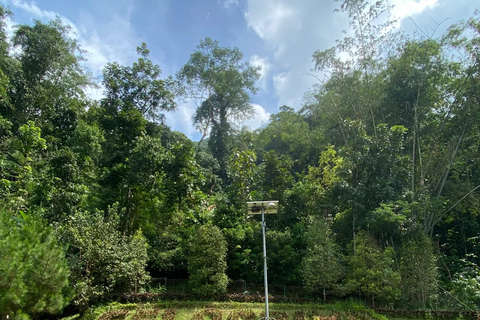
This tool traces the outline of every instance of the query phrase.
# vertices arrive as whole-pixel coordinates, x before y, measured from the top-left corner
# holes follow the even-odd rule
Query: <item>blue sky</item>
[[[330,0],[81,0],[45,0],[33,2],[26,0],[0,0],[3,5],[9,7],[14,13],[14,24],[31,24],[34,19],[46,22],[58,16],[66,23],[71,25],[80,44],[88,52],[86,66],[95,77],[100,81],[101,69],[106,63],[115,61],[129,66],[137,58],[135,50],[140,43],[146,42],[151,52],[152,61],[160,65],[164,76],[174,75],[187,60],[201,39],[207,36],[219,41],[221,46],[238,47],[245,55],[245,60],[253,64],[262,66],[262,76],[258,83],[260,89],[252,101],[257,115],[244,123],[254,129],[267,122],[270,114],[278,112],[279,107],[285,104],[297,109],[301,108],[303,96],[318,80],[305,74],[310,73],[313,66],[311,55],[316,50],[330,48],[341,35],[341,31],[348,28],[346,17],[341,13],[333,13],[340,3]],[[450,24],[472,16],[479,3],[473,0],[388,0],[395,6],[392,13],[400,19],[396,27],[411,33],[415,31],[415,24],[427,32],[437,23],[445,20],[435,34],[440,35]],[[167,114],[167,123],[175,130],[181,131],[194,140],[200,136],[191,125],[191,117],[195,109],[194,103],[180,101],[177,112]],[[98,99],[102,96],[101,90],[90,89],[88,95]]]

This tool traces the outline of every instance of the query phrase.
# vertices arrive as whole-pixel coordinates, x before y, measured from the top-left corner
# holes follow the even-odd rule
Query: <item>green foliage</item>
[[[232,279],[243,279],[248,282],[261,282],[263,277],[262,270],[262,251],[261,225],[256,221],[248,221],[244,223],[240,223],[233,227],[223,229],[223,233],[228,243],[227,263],[228,269],[228,276]]]
[[[420,231],[413,237],[405,242],[401,248],[400,271],[402,279],[402,295],[408,304],[415,308],[420,308],[425,309],[431,306],[435,299],[438,291],[438,275],[436,263],[436,258],[434,254],[431,241],[426,234]]]
[[[321,133],[309,126],[305,118],[300,114],[294,112],[294,109],[287,106],[282,106],[279,113],[272,115],[270,121],[266,127],[259,132],[256,142],[258,153],[261,154],[267,151],[273,151],[277,156],[288,157],[292,160],[293,170],[297,172],[301,172],[305,170],[307,165],[314,165],[313,161],[317,160],[324,144]]]
[[[147,259],[147,244],[142,232],[138,231],[131,236],[126,236],[118,231],[119,215],[118,208],[112,207],[105,218],[102,212],[89,213],[85,212],[79,212],[71,216],[64,225],[58,226],[57,233],[63,243],[68,245],[67,257],[71,273],[71,278],[76,294],[74,303],[83,310],[91,303],[108,293],[115,292],[119,293],[138,290],[145,284],[149,277],[145,270]]]
[[[206,224],[199,227],[196,231],[195,237],[191,243],[189,248],[188,263],[188,268],[190,275],[189,282],[192,292],[199,295],[208,296],[225,293],[228,282],[228,278],[225,272],[227,267],[226,262],[227,244],[219,228],[211,224]]]
[[[462,309],[466,308],[472,310],[476,310],[480,304],[480,274],[478,265],[467,260],[468,259],[463,259],[462,261],[464,265],[461,271],[457,272],[453,277],[451,293],[454,295],[455,299],[452,303],[452,307],[460,308]]]
[[[177,74],[176,95],[195,100],[197,107],[192,122],[204,134],[198,144],[165,126],[163,112],[174,110],[173,78],[161,79],[161,69],[151,61],[145,43],[137,48],[138,60],[129,67],[110,62],[103,71],[104,98],[97,102],[85,97],[84,90],[91,82],[81,63],[83,52],[61,21],[17,26],[10,43],[5,29],[11,13],[0,6],[0,208],[5,211],[0,228],[2,252],[1,307],[20,316],[58,310],[66,302],[64,261],[49,228],[36,218],[41,217],[56,227],[56,235],[66,247],[76,303],[81,309],[105,295],[139,290],[147,279],[146,264],[153,274],[185,278],[189,271],[191,291],[205,296],[224,292],[229,277],[259,283],[262,279],[262,249],[258,218],[247,218],[245,204],[250,198],[280,200],[279,213],[268,218],[267,244],[271,284],[298,285],[303,276],[304,288],[314,293],[344,294],[390,306],[393,302],[409,308],[428,308],[443,302],[435,287],[440,282],[454,302],[445,302],[450,308],[476,308],[479,302],[480,214],[479,96],[480,88],[480,24],[478,15],[451,27],[441,39],[398,37],[392,33],[388,1],[339,0],[339,10],[349,17],[351,27],[333,48],[313,53],[315,69],[329,72],[309,94],[300,112],[283,105],[266,126],[254,132],[237,128],[238,121],[253,115],[251,101],[260,71],[246,62],[239,48],[220,47],[218,42],[205,37]],[[45,276],[45,281],[58,282],[57,291],[49,287],[51,300],[41,296],[29,277],[40,270],[13,261],[32,258],[57,260],[44,268],[51,274],[59,267],[58,278]],[[342,258],[346,253],[347,271],[342,266]],[[440,263],[436,266],[433,243]]]
[[[269,281],[273,284],[296,285],[301,283],[301,265],[299,262],[301,259],[301,253],[295,238],[293,232],[289,230],[283,231],[268,231],[266,234],[268,267],[269,271]],[[258,246],[259,253],[261,248],[262,247]],[[260,253],[257,258],[261,258]],[[257,238],[261,239],[260,234]]]
[[[306,213],[317,216],[322,216],[326,219],[332,219],[335,215],[336,208],[333,208],[332,199],[332,191],[341,181],[340,173],[344,170],[344,160],[335,150],[332,145],[322,152],[319,158],[318,166],[311,166],[308,168],[308,172],[303,178],[303,185],[305,194],[302,197],[305,202],[306,208]]]
[[[228,163],[227,172],[229,180],[229,185],[228,189],[231,200],[235,202],[239,206],[244,207],[249,199],[248,198],[252,186],[258,177],[257,176],[256,156],[253,151],[247,150],[243,151],[233,150]]]
[[[200,41],[196,51],[191,54],[189,60],[177,74],[180,93],[184,96],[199,101],[197,110],[193,118],[193,124],[203,135],[198,145],[210,131],[210,138],[208,144],[212,154],[220,164],[220,178],[226,179],[226,163],[231,144],[229,140],[233,130],[232,122],[245,119],[252,115],[253,109],[250,95],[256,92],[255,82],[259,77],[258,69],[242,61],[243,53],[237,48],[220,47],[218,42],[207,37]]]
[[[263,198],[268,199],[277,199],[280,203],[284,203],[284,193],[291,188],[294,182],[293,169],[293,164],[290,157],[283,155],[279,156],[273,151],[267,151],[262,156],[262,162],[258,169],[259,173],[255,180],[255,183],[260,185],[259,194],[254,196],[260,198],[260,194],[263,195]]]
[[[34,214],[26,214],[20,211],[20,215],[4,210],[0,210],[0,275],[0,314],[2,318],[14,317],[24,319],[43,313],[60,313],[71,297],[71,291],[68,280],[69,272],[64,252],[58,243],[50,227],[46,226],[44,222]]]
[[[137,47],[137,52],[140,56],[137,62],[133,63],[132,67],[121,66],[117,63],[110,63],[104,68],[103,75],[103,83],[106,89],[105,93],[106,97],[104,103],[111,107],[127,112],[132,109],[136,110],[144,117],[154,120],[163,120],[164,116],[158,112],[162,110],[169,111],[174,110],[176,106],[173,100],[173,94],[167,89],[170,85],[170,80],[164,80],[160,79],[161,70],[158,65],[154,65],[149,58],[149,51],[144,43],[139,47]]]
[[[28,123],[20,127],[16,135],[6,134],[0,142],[0,148],[1,152],[0,157],[0,192],[3,196],[4,201],[0,205],[13,212],[17,213],[21,210],[26,211],[29,209],[33,195],[42,167],[42,154],[47,147],[45,139],[42,138],[41,129],[35,125],[31,120]],[[9,127],[8,121],[5,128]]]
[[[357,292],[363,296],[371,299],[371,303],[375,308],[375,300],[385,303],[391,302],[397,300],[400,296],[400,273],[395,270],[394,261],[394,252],[392,248],[388,247],[383,250],[376,244],[374,239],[364,232],[357,234],[354,244],[353,253],[348,258],[347,288]]]
[[[46,24],[36,21],[33,26],[21,25],[15,31],[12,41],[17,53],[15,57],[18,63],[6,69],[7,75],[16,79],[12,83],[12,88],[9,92],[13,108],[7,110],[6,114],[18,127],[29,121],[34,121],[41,128],[45,135],[51,136],[52,141],[74,128],[77,114],[84,106],[77,101],[84,98],[83,89],[91,82],[79,62],[83,59],[78,45],[75,40],[70,37],[70,29],[58,19]]]
[[[393,243],[399,242],[399,238],[404,230],[408,225],[407,220],[409,215],[406,214],[409,206],[401,201],[397,201],[399,202],[386,204],[382,203],[380,207],[368,213],[366,217],[365,222],[370,233],[385,244],[395,242]]]
[[[320,217],[311,218],[307,232],[305,236],[307,245],[307,251],[302,262],[302,270],[304,286],[308,291],[318,293],[323,292],[324,302],[326,299],[326,291],[334,289],[336,285],[344,275],[344,258],[341,253],[340,248],[335,242],[327,221]]]

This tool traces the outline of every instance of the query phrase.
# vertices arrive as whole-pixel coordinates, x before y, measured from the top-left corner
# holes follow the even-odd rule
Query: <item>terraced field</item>
[[[202,303],[188,302],[164,303],[130,304],[121,304],[115,303],[93,309],[82,318],[69,318],[68,320],[78,319],[85,320],[177,320],[255,320],[265,317],[264,305],[260,303],[238,303],[234,302],[220,303]],[[272,304],[270,312],[270,318],[277,320],[332,320],[375,319],[382,320],[387,318],[368,309],[356,311],[345,311],[337,310],[330,305],[318,305],[314,304],[304,305],[280,304]]]
[[[115,302],[92,308],[81,317],[77,315],[62,320],[198,320],[255,320],[265,318],[264,303],[230,302],[167,301],[151,303],[136,303],[122,304]],[[271,303],[270,308],[270,318],[276,320],[353,320],[357,319],[368,320],[396,320],[415,319],[448,320],[480,320],[478,312],[429,311],[373,310],[361,304],[349,302],[340,302],[333,304],[318,304],[312,303],[304,304],[282,303]]]
[[[193,313],[189,310],[168,309],[164,310],[156,308],[143,308],[135,310],[116,310],[103,313],[98,318],[98,320],[171,320],[177,319],[208,320],[255,320],[264,317],[264,312],[257,313],[250,309],[246,310],[223,310],[211,308],[195,310]],[[323,315],[319,314],[307,316],[304,312],[300,311],[295,312],[292,317],[286,312],[272,311],[269,317],[279,320],[308,320],[306,319],[320,320],[357,319],[352,315],[341,314]]]

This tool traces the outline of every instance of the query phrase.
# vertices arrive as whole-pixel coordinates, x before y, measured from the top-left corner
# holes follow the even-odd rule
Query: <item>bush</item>
[[[32,316],[42,313],[59,313],[68,302],[71,293],[68,281],[69,272],[64,252],[59,246],[50,227],[34,215],[26,215],[22,213],[20,217],[5,211],[0,211],[0,314],[2,319],[9,318],[27,319]]]
[[[162,316],[162,320],[174,320],[175,318],[176,313],[176,309],[172,308],[170,308],[165,310]]]
[[[212,320],[222,320],[222,311],[218,309],[214,308],[207,308],[205,309],[196,310],[192,317],[192,320],[204,320],[206,316],[207,317],[208,317]]]
[[[210,296],[225,293],[228,282],[228,278],[225,273],[227,267],[226,262],[227,244],[219,228],[211,224],[207,224],[197,228],[196,236],[192,241],[189,249],[188,266],[190,275],[189,282],[193,293],[204,296]]]
[[[255,314],[252,310],[248,309],[248,310],[232,310],[227,319],[228,320],[253,320],[257,319],[257,318]]]
[[[95,302],[107,294],[114,293],[130,292],[135,291],[143,286],[149,278],[145,270],[147,259],[147,245],[146,240],[140,230],[132,236],[125,236],[117,230],[119,221],[116,209],[112,208],[108,214],[108,218],[104,218],[102,212],[89,213],[81,212],[71,216],[69,221],[65,225],[58,227],[58,233],[64,243],[69,244],[68,255],[68,260],[72,273],[71,279],[76,293],[74,302],[81,310],[85,310],[91,302]]]

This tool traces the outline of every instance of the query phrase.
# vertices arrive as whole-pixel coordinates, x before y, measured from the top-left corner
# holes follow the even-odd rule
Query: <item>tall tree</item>
[[[137,54],[141,57],[130,67],[126,66],[122,66],[117,63],[109,63],[103,71],[103,83],[106,89],[105,92],[106,97],[103,103],[119,111],[137,110],[143,117],[153,120],[163,120],[164,116],[160,111],[170,111],[174,110],[176,106],[173,100],[173,94],[168,90],[171,83],[170,79],[165,80],[160,78],[161,72],[160,67],[154,64],[149,58],[150,52],[144,42],[137,49]]]
[[[340,0],[341,4],[339,10],[347,14],[349,19],[350,30],[345,31],[345,37],[339,40],[336,46],[329,49],[315,51],[313,55],[316,70],[323,71],[330,75],[326,80],[321,82],[321,90],[330,87],[330,90],[338,91],[335,86],[327,86],[331,81],[344,87],[346,94],[337,95],[333,94],[327,95],[323,91],[320,101],[332,113],[331,119],[339,124],[341,130],[342,120],[348,117],[361,119],[365,124],[368,133],[377,136],[376,128],[381,119],[381,111],[378,97],[382,94],[379,78],[375,76],[381,71],[390,43],[394,39],[391,26],[395,22],[389,15],[390,6],[387,1],[349,0]],[[341,105],[346,98],[350,100],[346,108]],[[349,59],[342,59],[340,55],[346,55]]]
[[[160,78],[160,68],[149,59],[149,51],[144,43],[136,50],[140,56],[133,66],[122,66],[117,63],[110,63],[103,69],[103,83],[105,87],[105,98],[101,100],[97,115],[97,119],[105,134],[101,164],[103,168],[103,174],[100,180],[105,207],[118,201],[126,210],[122,224],[124,230],[133,233],[135,229],[135,220],[138,215],[139,195],[146,190],[152,190],[158,174],[164,149],[159,137],[148,137],[149,131],[162,130],[158,123],[153,123],[148,121],[162,121],[164,117],[162,112],[174,110],[176,106],[173,100],[173,95],[169,90],[169,81]],[[149,178],[141,181],[136,177],[137,174]],[[140,161],[145,161],[148,165],[142,165]],[[140,169],[146,172],[134,172]]]
[[[248,118],[253,112],[253,108],[250,103],[252,94],[257,90],[255,83],[259,76],[258,69],[243,61],[243,53],[237,48],[220,47],[218,42],[207,37],[197,46],[197,50],[192,53],[189,60],[176,75],[181,87],[181,91],[185,97],[193,99],[197,104],[197,109],[193,119],[194,126],[203,134],[197,148],[210,131],[209,146],[213,154],[220,164],[222,178],[226,179],[226,158],[229,152],[229,145],[228,140],[232,131],[233,121]]]
[[[77,101],[84,97],[83,90],[89,83],[89,78],[80,63],[82,59],[82,52],[75,40],[69,36],[69,27],[62,24],[60,20],[55,20],[46,25],[36,20],[34,26],[22,25],[16,30],[12,40],[14,45],[17,49],[16,57],[19,64],[19,69],[14,71],[14,80],[11,95],[13,106],[10,115],[15,124],[21,125],[29,120],[34,121],[41,128],[45,135],[51,136],[54,140],[58,134],[74,129],[78,112],[85,106]],[[63,130],[55,130],[60,126]]]
[[[257,151],[260,155],[266,151],[274,151],[278,156],[289,157],[294,161],[292,170],[296,172],[304,172],[308,165],[314,165],[319,156],[324,145],[323,137],[321,133],[313,128],[305,121],[305,117],[300,114],[295,112],[293,108],[286,106],[282,106],[277,114],[271,116],[269,124],[262,130],[259,133],[255,140]]]

